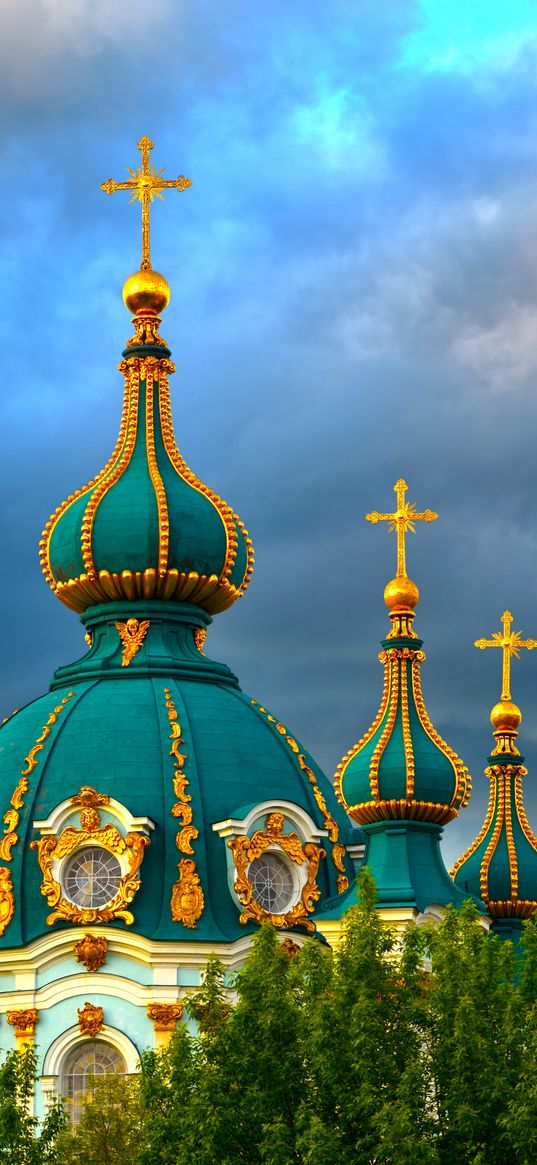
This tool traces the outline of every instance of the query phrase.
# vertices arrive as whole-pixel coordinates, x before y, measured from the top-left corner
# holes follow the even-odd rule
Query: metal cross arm
[[[127,168],[127,172],[132,176],[126,181],[118,182],[110,178],[101,185],[101,189],[110,195],[118,191],[127,191],[132,193],[131,201],[140,201],[142,209],[142,257],[140,270],[151,270],[150,251],[150,205],[155,197],[162,199],[162,191],[166,189],[176,189],[181,192],[192,185],[191,180],[181,175],[174,179],[163,179],[164,168],[157,171],[155,167],[150,165],[150,153],[155,145],[146,135],[136,144],[142,155],[142,165],[135,170]]]
[[[366,520],[374,524],[384,520],[390,522],[389,532],[397,531],[397,565],[396,578],[406,578],[406,559],[405,536],[407,532],[415,533],[415,521],[431,522],[438,518],[438,513],[428,509],[422,512],[417,512],[414,504],[405,502],[405,495],[408,487],[403,479],[399,479],[393,488],[397,498],[397,510],[392,513],[383,513],[376,511],[371,512],[366,515]]]
[[[521,639],[522,631],[511,632],[513,617],[509,611],[505,611],[502,616],[502,631],[493,633],[491,640],[482,638],[475,641],[475,647],[480,649],[491,648],[501,648],[503,652],[502,669],[502,700],[511,701],[510,682],[510,666],[512,657],[520,658],[520,648],[531,650],[537,648],[537,639],[529,638],[525,640]]]

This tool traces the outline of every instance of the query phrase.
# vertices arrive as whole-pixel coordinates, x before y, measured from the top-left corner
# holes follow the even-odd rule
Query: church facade
[[[58,507],[46,526],[40,547],[43,572],[53,592],[83,622],[88,650],[81,658],[56,670],[48,692],[3,722],[0,732],[0,790],[4,827],[0,843],[0,1009],[4,1046],[36,1042],[42,1086],[36,1101],[38,1114],[55,1095],[67,1097],[75,1120],[90,1074],[135,1071],[143,1048],[164,1044],[183,1016],[183,996],[200,984],[208,957],[214,951],[230,971],[242,963],[260,921],[271,920],[285,941],[301,944],[310,936],[337,943],[341,918],[355,899],[354,868],[364,851],[378,883],[379,906],[386,918],[401,925],[473,896],[486,908],[479,854],[486,851],[490,879],[488,830],[499,837],[497,794],[482,838],[450,878],[438,848],[442,828],[467,804],[471,786],[466,768],[429,721],[421,690],[422,645],[412,625],[419,592],[406,574],[405,535],[417,519],[434,520],[405,501],[405,482],[396,483],[397,510],[368,517],[391,520],[398,539],[397,575],[384,592],[391,625],[381,650],[385,686],[378,715],[370,729],[339,765],[334,788],[287,724],[242,690],[234,674],[205,651],[211,619],[244,595],[252,575],[253,546],[236,512],[188,468],[175,442],[168,381],[175,368],[159,327],[171,293],[165,279],[150,267],[148,206],[155,189],[188,187],[185,177],[165,182],[150,165],[151,141],[140,140],[141,166],[127,183],[104,183],[106,193],[128,188],[142,206],[142,263],[123,288],[135,329],[123,353],[124,402],[118,441],[105,468]],[[514,706],[504,699],[494,725],[500,748],[492,763],[495,785],[512,780],[514,815],[520,821],[522,761],[515,745]],[[511,902],[510,926],[535,908],[537,844],[525,817],[522,829],[529,870],[517,915],[519,880],[494,885],[495,902]]]

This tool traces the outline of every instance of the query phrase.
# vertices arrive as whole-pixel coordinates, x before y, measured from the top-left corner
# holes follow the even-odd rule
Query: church
[[[500,631],[475,646],[502,650],[502,696],[491,712],[494,742],[488,761],[489,806],[482,830],[449,874],[439,851],[442,831],[467,806],[472,786],[466,766],[430,721],[420,684],[425,655],[414,624],[420,591],[406,573],[406,535],[438,515],[406,501],[407,483],[396,481],[394,510],[366,515],[373,525],[386,521],[396,536],[396,572],[383,593],[389,617],[379,657],[384,677],[378,714],[339,764],[333,785],[286,722],[244,691],[226,664],[212,660],[206,636],[213,618],[244,595],[252,578],[254,555],[247,529],[235,510],[187,466],[174,435],[169,379],[176,369],[160,328],[171,290],[150,260],[150,202],[166,188],[184,192],[191,184],[186,177],[166,181],[151,163],[152,142],[145,136],[138,144],[142,160],[127,182],[104,182],[104,192],[126,191],[142,206],[141,268],[126,280],[122,294],[135,328],[122,353],[123,409],[117,442],[104,469],[60,504],[46,525],[40,545],[42,571],[53,593],[84,625],[87,650],[81,659],[57,667],[48,691],[2,723],[0,735],[0,791],[4,825],[0,843],[0,1007],[4,1047],[36,1043],[39,1062],[38,1116],[58,1094],[65,1098],[76,1121],[90,1075],[135,1072],[142,1050],[164,1045],[183,1016],[183,997],[201,983],[208,956],[214,952],[231,972],[242,964],[259,923],[270,920],[286,943],[300,945],[309,938],[337,945],[342,917],[355,901],[355,872],[362,860],[371,867],[378,889],[378,908],[385,920],[402,928],[473,896],[487,924],[516,942],[524,919],[537,908],[537,844],[523,805],[524,760],[516,745],[521,713],[510,697],[510,662],[537,641],[523,638],[506,611]]]

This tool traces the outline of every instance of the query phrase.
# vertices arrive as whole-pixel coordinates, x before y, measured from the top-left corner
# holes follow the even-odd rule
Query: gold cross
[[[511,657],[520,658],[520,648],[526,648],[530,650],[537,648],[537,640],[530,638],[526,640],[522,640],[520,631],[512,632],[511,627],[514,618],[509,611],[505,611],[502,616],[502,632],[493,633],[491,640],[482,639],[476,640],[474,646],[480,649],[495,647],[503,648],[502,685],[502,700],[511,701],[510,682],[510,669]]]
[[[127,171],[131,176],[131,180],[119,182],[109,179],[101,185],[101,189],[110,195],[117,191],[133,191],[130,202],[137,200],[142,204],[142,258],[140,270],[151,270],[150,253],[150,203],[157,197],[162,200],[161,190],[174,188],[181,192],[192,185],[191,180],[182,176],[169,180],[163,178],[164,168],[158,171],[154,166],[150,167],[150,153],[155,144],[145,135],[136,145],[142,155],[142,164],[135,171],[127,167]]]
[[[366,520],[374,524],[384,520],[390,522],[389,532],[397,531],[397,567],[396,578],[406,578],[405,538],[406,531],[415,533],[415,521],[420,520],[430,522],[438,518],[438,514],[428,509],[420,513],[416,511],[414,504],[405,502],[405,494],[408,487],[403,479],[399,479],[393,488],[397,498],[397,510],[393,513],[382,513],[374,511],[366,515]]]

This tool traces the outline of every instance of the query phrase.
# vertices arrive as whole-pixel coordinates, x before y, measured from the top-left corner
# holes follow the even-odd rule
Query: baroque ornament
[[[83,939],[74,944],[74,948],[76,960],[86,966],[87,970],[91,972],[95,972],[107,962],[108,940],[101,936],[94,936],[90,934],[86,934]]]
[[[147,1008],[147,1016],[153,1021],[156,1032],[173,1032],[183,1013],[183,1008],[181,1004],[177,1003],[157,1003],[149,1004]]]
[[[79,794],[71,798],[71,805],[80,806],[80,829],[69,825],[57,837],[47,834],[38,841],[33,841],[30,847],[36,849],[43,877],[40,891],[54,909],[47,917],[47,924],[52,925],[57,919],[84,925],[121,919],[130,926],[134,921],[134,914],[127,908],[140,886],[138,872],[149,840],[144,834],[129,832],[123,837],[116,826],[110,822],[101,827],[101,817],[97,807],[109,804],[109,796],[97,793],[91,786],[83,786]],[[117,856],[124,856],[128,864],[126,872],[122,875],[117,892],[109,903],[104,906],[92,908],[80,907],[63,896],[61,884],[54,875],[53,865],[70,856],[75,850],[88,843],[100,846]]]
[[[83,1008],[77,1009],[79,1027],[82,1035],[94,1038],[102,1031],[104,1020],[104,1013],[102,1007],[86,1001]]]
[[[125,622],[116,622],[115,626],[118,631],[123,648],[122,657],[122,667],[127,667],[135,657],[141,647],[150,625],[150,620],[141,620],[131,617]]]
[[[320,895],[316,880],[320,860],[326,852],[312,842],[303,844],[297,832],[283,834],[284,818],[283,813],[271,812],[265,818],[265,830],[256,830],[251,838],[243,835],[230,840],[228,845],[232,852],[237,876],[234,887],[243,908],[240,917],[242,923],[252,920],[259,922],[267,920],[279,927],[302,925],[311,931],[315,930],[315,923],[308,917]],[[280,849],[297,865],[302,866],[306,863],[306,880],[301,890],[299,901],[289,910],[281,914],[266,912],[254,897],[252,884],[248,876],[248,868],[252,862],[269,849],[274,850]]]
[[[17,1039],[33,1039],[35,1032],[35,1028],[39,1020],[39,1014],[37,1009],[31,1008],[30,1009],[12,1010],[8,1010],[6,1014],[6,1019],[8,1024],[14,1027],[15,1031],[15,1035]]]
[[[173,816],[179,819],[180,827],[176,836],[176,845],[180,853],[194,855],[192,843],[199,835],[199,830],[193,825],[192,796],[186,791],[189,784],[184,768],[187,757],[181,749],[184,742],[177,712],[168,687],[164,691],[167,714],[171,729],[170,736],[171,744],[170,751],[174,764],[173,788],[177,800],[171,811]],[[194,928],[204,909],[204,896],[194,860],[181,860],[178,864],[179,878],[172,889],[171,906],[172,918],[190,928]]]

